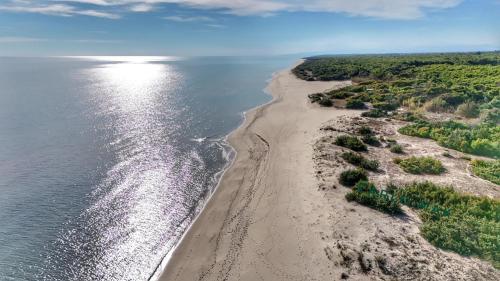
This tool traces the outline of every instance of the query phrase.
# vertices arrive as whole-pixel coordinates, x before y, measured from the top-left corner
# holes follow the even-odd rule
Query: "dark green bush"
[[[377,147],[381,145],[380,141],[374,136],[372,135],[365,135],[363,136],[362,137],[362,141],[367,144],[373,146],[377,146]]]
[[[318,103],[322,106],[325,107],[329,107],[333,106],[333,102],[328,98],[324,97],[320,99]]]
[[[374,184],[364,180],[358,182],[355,186],[352,191],[345,195],[348,201],[354,201],[366,206],[391,214],[396,214],[403,213],[401,209],[400,204],[395,197],[389,196],[385,194],[380,193],[376,188]]]
[[[357,132],[362,135],[372,135],[373,133],[373,132],[370,127],[364,126],[360,126],[362,127],[358,128]]]
[[[308,95],[309,100],[310,98],[311,103],[319,102],[323,97],[324,99],[324,95],[320,93],[314,93],[316,94],[312,94]]]
[[[376,160],[370,160],[357,153],[351,152],[345,152],[341,154],[341,157],[347,162],[353,165],[358,166],[367,170],[375,171],[378,170],[379,164],[380,163]]]
[[[417,157],[413,156],[408,158],[403,159],[397,158],[393,160],[397,164],[406,172],[414,174],[442,174],[445,170],[440,160],[430,157]]]
[[[355,98],[348,98],[345,107],[349,109],[362,109],[366,108],[365,104],[362,100]]]
[[[336,138],[335,143],[337,145],[348,148],[355,151],[367,151],[367,146],[360,140],[356,137],[355,136],[341,135]]]
[[[358,182],[361,180],[367,180],[367,174],[365,170],[361,168],[357,168],[353,170],[348,170],[344,171],[340,174],[339,181],[342,185],[347,186],[353,186]]]
[[[386,117],[388,116],[387,112],[379,109],[372,109],[372,110],[365,112],[364,112],[360,115],[364,117],[377,118]]]
[[[388,111],[392,111],[396,110],[399,106],[400,105],[394,102],[374,102],[373,105],[373,107],[379,109],[379,110]]]

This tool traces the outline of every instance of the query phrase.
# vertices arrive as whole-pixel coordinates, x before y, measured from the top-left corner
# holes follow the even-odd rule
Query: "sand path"
[[[307,94],[344,86],[351,82],[306,82],[298,79],[287,69],[275,75],[268,87],[275,100],[270,103],[248,112],[244,124],[229,136],[229,141],[238,153],[233,164],[223,177],[218,188],[205,208],[175,251],[160,280],[325,280],[329,273],[324,251],[317,233],[312,233],[310,227],[318,218],[326,201],[317,190],[317,182],[314,176],[312,143],[322,123],[342,114],[357,114],[351,111],[324,109],[308,104]]]

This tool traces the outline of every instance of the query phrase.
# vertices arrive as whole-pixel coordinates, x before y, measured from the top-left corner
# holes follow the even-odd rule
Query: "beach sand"
[[[223,177],[216,191],[174,252],[162,275],[160,280],[299,280],[327,280],[331,273],[321,240],[311,231],[310,224],[321,224],[317,214],[325,213],[320,208],[326,204],[326,200],[317,190],[317,181],[314,175],[313,154],[313,144],[321,123],[341,115],[359,115],[356,111],[326,109],[311,105],[306,95],[348,85],[351,81],[337,82],[306,82],[297,78],[287,69],[274,75],[267,89],[273,95],[273,101],[246,113],[246,120],[227,139],[237,152],[235,160]]]

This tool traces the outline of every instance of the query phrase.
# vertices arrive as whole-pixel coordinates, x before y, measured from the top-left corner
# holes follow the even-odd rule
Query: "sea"
[[[264,90],[273,73],[290,65],[299,58],[293,56],[239,57],[181,57],[95,56],[87,57],[0,58],[0,280],[57,281],[129,280],[140,281],[154,280],[182,235],[189,227],[215,188],[222,172],[230,163],[234,153],[224,138],[243,122],[243,112],[272,99]]]

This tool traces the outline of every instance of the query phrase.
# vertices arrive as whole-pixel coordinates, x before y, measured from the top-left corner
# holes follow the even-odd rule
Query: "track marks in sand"
[[[199,278],[200,281],[209,279],[222,280],[228,280],[231,275],[231,271],[237,262],[244,242],[248,233],[248,228],[251,223],[251,214],[254,210],[250,206],[255,197],[256,190],[263,187],[260,180],[263,172],[263,168],[266,164],[269,152],[270,146],[269,142],[259,134],[253,133],[250,137],[251,143],[248,150],[249,156],[253,163],[248,167],[254,167],[246,170],[241,179],[238,186],[233,187],[237,190],[231,201],[223,223],[218,233],[216,240],[216,247],[214,260],[209,269],[202,273]]]

